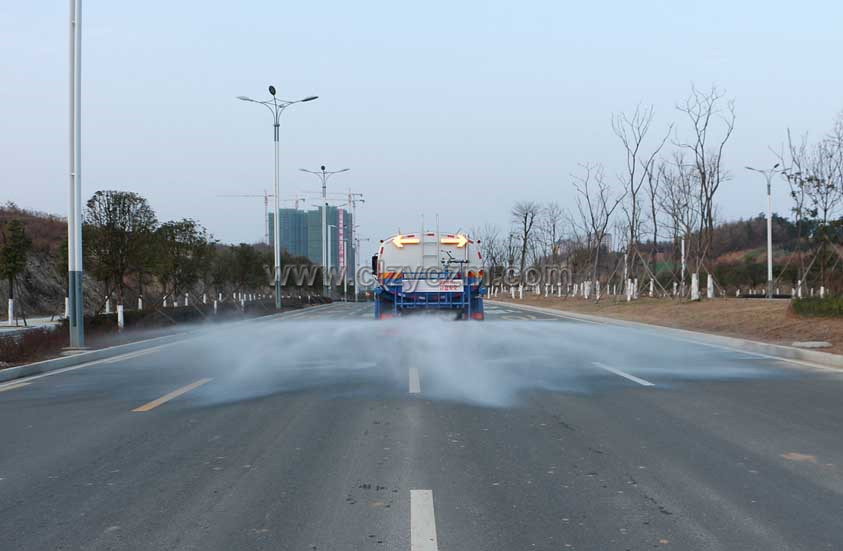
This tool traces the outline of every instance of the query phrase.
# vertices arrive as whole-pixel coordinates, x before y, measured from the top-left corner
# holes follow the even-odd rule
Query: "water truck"
[[[424,232],[412,234],[396,234],[382,241],[377,254],[372,257],[372,268],[377,282],[374,291],[374,309],[375,319],[395,318],[413,313],[432,312],[452,313],[457,320],[484,320],[483,297],[486,292],[483,283],[483,262],[478,243],[461,233]]]

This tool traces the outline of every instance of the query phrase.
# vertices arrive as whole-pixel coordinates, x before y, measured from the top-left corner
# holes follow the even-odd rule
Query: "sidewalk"
[[[57,326],[61,324],[62,318],[58,317],[35,317],[33,318],[27,318],[26,321],[27,325],[25,327],[22,319],[17,319],[17,325],[9,325],[7,320],[0,321],[0,334],[4,335],[29,329],[53,325]]]

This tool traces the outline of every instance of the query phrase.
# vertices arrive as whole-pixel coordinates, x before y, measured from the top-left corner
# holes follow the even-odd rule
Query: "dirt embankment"
[[[789,300],[778,300],[722,298],[692,302],[645,298],[630,302],[603,299],[598,303],[577,298],[538,297],[526,295],[523,301],[502,297],[496,300],[521,304],[553,308],[561,310],[699,331],[778,344],[790,345],[795,341],[826,341],[833,345],[820,351],[843,354],[843,319],[833,318],[813,318],[800,317],[791,311]]]

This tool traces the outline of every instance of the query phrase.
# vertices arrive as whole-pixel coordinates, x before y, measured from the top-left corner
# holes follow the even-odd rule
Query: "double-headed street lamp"
[[[273,117],[274,127],[274,226],[273,230],[274,240],[274,253],[275,305],[276,309],[281,309],[281,260],[280,237],[280,208],[279,199],[280,195],[279,184],[279,140],[280,116],[286,108],[293,104],[312,101],[318,98],[318,96],[311,96],[298,100],[284,100],[276,97],[276,88],[271,85],[267,88],[272,96],[271,100],[260,101],[244,96],[236,96],[240,100],[260,104],[268,108]]]
[[[329,291],[328,286],[327,261],[327,246],[328,242],[327,237],[327,181],[333,175],[349,171],[351,169],[347,168],[335,171],[327,171],[325,165],[322,165],[319,171],[314,171],[302,168],[298,170],[315,175],[320,179],[322,187],[322,197],[323,201],[322,210],[322,222],[321,226],[322,246],[321,252],[323,271],[323,294],[327,295]]]
[[[762,174],[765,178],[766,182],[768,203],[767,218],[767,298],[770,299],[773,297],[773,269],[772,246],[772,209],[771,186],[771,180],[780,165],[777,163],[770,169],[762,170],[747,166],[745,168],[748,170]]]

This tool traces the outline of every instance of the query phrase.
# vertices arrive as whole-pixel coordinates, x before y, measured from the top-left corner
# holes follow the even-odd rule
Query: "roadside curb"
[[[651,331],[655,330],[672,336],[705,344],[730,348],[752,353],[758,355],[799,363],[808,364],[812,367],[820,367],[838,369],[843,369],[843,355],[801,349],[793,347],[713,334],[646,323],[572,312],[551,308],[517,304],[512,302],[492,301],[487,302],[556,316],[565,318],[594,323],[629,327]]]
[[[7,368],[0,370],[0,382],[3,382],[45,373],[96,361],[146,348],[153,345],[164,344],[174,341],[185,340],[200,330],[194,329],[176,333],[78,353],[73,355],[49,359]],[[243,320],[236,321],[226,324],[227,328],[246,323],[271,320],[277,317],[283,317],[304,311],[328,306],[332,303],[309,306],[285,312],[269,314]],[[217,326],[209,328],[213,331],[224,327]]]

